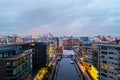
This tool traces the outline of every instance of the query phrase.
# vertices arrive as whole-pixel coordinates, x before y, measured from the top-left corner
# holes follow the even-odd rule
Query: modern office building
[[[30,49],[26,50],[21,52],[19,48],[15,47],[0,47],[0,80],[28,80],[32,77],[30,77],[32,69],[32,50]]]
[[[116,44],[112,45],[114,44],[99,44],[98,47],[98,64],[99,76],[99,80],[120,80],[120,45]]]

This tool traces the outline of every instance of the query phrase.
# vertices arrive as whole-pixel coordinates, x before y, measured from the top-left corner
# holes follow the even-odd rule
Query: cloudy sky
[[[9,35],[11,34],[26,35],[32,34],[36,35],[49,33],[49,32],[57,36],[63,35],[82,36],[92,36],[101,34],[103,35],[107,35],[120,36],[120,0],[0,0],[0,35]]]

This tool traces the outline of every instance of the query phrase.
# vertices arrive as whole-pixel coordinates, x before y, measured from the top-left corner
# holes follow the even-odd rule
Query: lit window
[[[115,68],[111,66],[107,66],[109,67],[108,68],[113,69]]]
[[[4,55],[0,53],[0,58],[4,57],[2,56]]]
[[[6,62],[6,64],[7,66],[11,65],[11,62]]]
[[[14,61],[16,62],[13,62],[13,66],[18,66],[18,61]]]
[[[4,57],[7,58],[9,56],[8,53],[4,53]]]
[[[13,71],[13,75],[16,75],[17,71],[17,69],[14,69]]]
[[[105,69],[109,67],[105,64],[101,64],[103,65],[101,66],[104,70]]]

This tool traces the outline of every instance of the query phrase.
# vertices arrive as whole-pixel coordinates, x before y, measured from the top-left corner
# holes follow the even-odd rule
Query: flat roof
[[[42,45],[47,45],[47,43],[43,42],[21,42],[23,43],[19,43],[7,44],[0,47],[7,47],[14,46],[27,45],[28,43],[28,45],[33,43],[37,44],[35,43],[39,44],[38,43]]]
[[[120,47],[120,44],[96,44],[99,46],[109,46],[116,47]]]

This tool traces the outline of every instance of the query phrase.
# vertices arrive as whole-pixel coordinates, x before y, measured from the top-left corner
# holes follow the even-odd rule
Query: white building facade
[[[120,45],[115,44],[117,45],[109,44],[99,44],[98,47],[98,64],[99,76],[99,80],[120,80]]]

